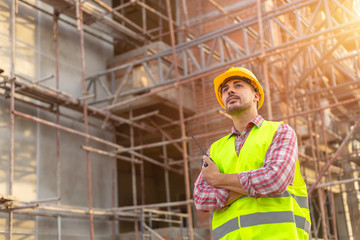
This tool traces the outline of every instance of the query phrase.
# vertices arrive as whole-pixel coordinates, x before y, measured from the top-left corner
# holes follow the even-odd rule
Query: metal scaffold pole
[[[117,158],[113,157],[112,159],[111,168],[111,187],[112,191],[111,198],[111,204],[112,208],[115,208],[117,206],[116,202],[116,198],[117,188],[116,190],[117,184],[117,168],[116,170],[117,164]],[[116,230],[117,226],[116,225],[116,221],[115,217],[113,217],[112,222],[112,240],[116,240]],[[116,142],[116,136],[115,132],[116,132],[115,126],[112,128],[114,128],[113,141]]]
[[[14,169],[15,139],[14,135],[15,115],[14,117],[15,103],[15,57],[16,31],[16,22],[17,4],[16,0],[11,1],[10,24],[10,40],[11,42],[10,71],[11,88],[10,93],[10,149],[9,164],[8,195],[11,196],[13,195]],[[12,209],[9,209],[8,216],[8,239],[10,240],[12,239],[13,223],[13,213]]]
[[[85,73],[86,69],[85,64],[85,51],[84,40],[83,19],[82,4],[81,0],[76,0],[76,12],[77,16],[78,30],[80,34],[80,38],[81,60],[81,76],[82,80],[83,100],[84,109],[83,113],[84,121],[84,132],[87,136],[89,131],[88,128],[88,118],[87,97],[86,78]],[[93,207],[92,186],[91,169],[90,152],[85,149],[86,157],[87,174],[88,188],[88,201],[89,209],[90,231],[90,240],[94,240],[94,226]],[[89,139],[86,135],[85,140],[85,146],[87,147],[89,144]]]
[[[137,194],[136,175],[136,166],[134,162],[135,158],[134,154],[131,154],[131,159],[133,160],[131,163],[131,167],[132,195],[133,205],[135,206],[139,205],[137,203]],[[134,147],[135,143],[134,128],[133,126],[130,126],[130,147]],[[136,240],[140,239],[139,238],[139,232],[138,221],[134,221],[135,237]],[[132,106],[130,106],[129,113],[129,118],[132,122],[133,118],[133,111]]]
[[[60,68],[59,45],[59,12],[56,10],[54,10],[53,19],[53,35],[55,44],[55,48],[56,74],[55,73],[57,96],[59,95],[60,85]],[[61,204],[60,199],[61,201],[61,161],[60,154],[61,150],[60,145],[60,129],[56,128],[56,163],[57,161],[56,168],[57,168],[56,175],[57,186],[58,204],[59,205]],[[57,219],[57,239],[60,240],[62,239],[61,231],[62,227],[61,223],[62,221],[61,216],[58,216]],[[56,124],[60,125],[60,106],[58,103],[56,106]]]
[[[183,155],[184,161],[184,172],[185,188],[186,200],[189,201],[191,199],[190,190],[189,162],[187,148],[186,136],[186,132],[184,120],[183,105],[182,92],[182,88],[179,84],[177,86],[178,106],[181,131],[181,135],[183,139],[182,144]],[[166,5],[168,13],[169,23],[172,50],[172,56],[174,65],[176,82],[177,83],[179,82],[178,69],[177,61],[177,57],[175,49],[175,37],[174,33],[172,16],[170,0],[166,0]],[[187,208],[187,213],[189,214],[188,219],[188,224],[190,240],[194,239],[193,229],[192,208],[192,204],[188,201]]]
[[[263,79],[265,83],[265,93],[266,97],[267,111],[268,119],[271,120],[273,119],[272,108],[271,94],[270,90],[268,72],[268,67],[267,62],[265,56],[265,42],[263,26],[262,19],[262,9],[261,0],[257,0],[257,13],[259,29],[260,39],[260,44],[261,52],[260,59],[262,66],[262,73]]]
[[[334,196],[331,186],[330,188],[330,192],[331,210],[331,216],[334,234],[334,239],[337,240],[338,240],[337,230],[336,221],[335,202]],[[322,137],[323,135],[323,143],[325,147],[325,155],[326,159],[329,159],[328,150],[327,152],[328,146],[327,136],[326,132],[324,118],[324,112],[322,111],[318,114],[320,114]],[[327,175],[328,177],[328,182],[332,182],[333,181],[332,178],[330,171]],[[318,98],[319,106],[320,104],[320,98]]]

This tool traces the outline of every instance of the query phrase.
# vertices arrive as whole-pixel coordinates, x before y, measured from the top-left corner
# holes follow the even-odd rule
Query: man
[[[264,93],[262,87],[254,74],[247,69],[239,67],[233,67],[214,79],[214,88],[217,99],[220,104],[232,118],[234,125],[229,135],[222,138],[212,144],[208,151],[209,157],[203,156],[204,165],[201,172],[195,183],[194,198],[196,208],[200,211],[213,211],[212,223],[213,235],[214,239],[271,239],[278,240],[309,239],[310,229],[310,219],[306,186],[301,176],[299,163],[297,159],[297,139],[294,130],[287,124],[280,122],[266,121],[257,113],[264,101]]]

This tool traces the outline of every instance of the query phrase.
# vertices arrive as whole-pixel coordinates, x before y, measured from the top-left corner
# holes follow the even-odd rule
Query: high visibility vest
[[[223,210],[214,210],[213,215],[212,226],[214,239],[240,239],[244,240],[259,239],[288,240],[305,239],[309,239],[311,223],[306,185],[301,175],[300,170],[299,161],[297,160],[295,171],[294,184],[288,186],[286,191],[280,195],[265,197],[260,197],[256,199],[252,197],[244,196],[234,202],[227,208]],[[235,150],[235,138],[228,135],[213,143],[210,150],[210,155],[222,173],[231,174],[257,169],[263,166],[266,153],[281,122],[264,121],[260,128],[254,126],[248,136],[238,156]]]

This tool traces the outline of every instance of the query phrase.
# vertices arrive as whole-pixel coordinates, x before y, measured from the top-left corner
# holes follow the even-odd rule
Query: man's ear
[[[260,94],[257,92],[255,92],[254,100],[259,101],[260,99]]]

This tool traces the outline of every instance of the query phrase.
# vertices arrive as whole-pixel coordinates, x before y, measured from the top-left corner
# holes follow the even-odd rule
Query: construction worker
[[[250,70],[240,67],[234,67],[214,78],[214,88],[217,99],[220,104],[233,119],[233,126],[230,133],[212,144],[208,151],[209,157],[203,155],[203,165],[202,170],[195,183],[194,192],[194,202],[198,211],[212,211],[212,235],[214,239],[271,239],[278,240],[309,239],[310,231],[310,218],[306,185],[300,173],[300,167],[297,158],[297,138],[293,129],[288,125],[282,122],[266,121],[257,113],[264,101],[264,91],[256,77]]]

